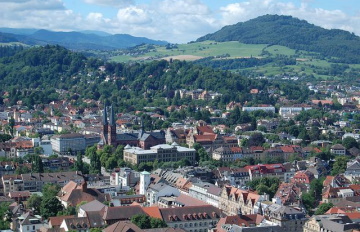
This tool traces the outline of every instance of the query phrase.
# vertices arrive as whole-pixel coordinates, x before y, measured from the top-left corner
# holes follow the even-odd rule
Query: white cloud
[[[121,7],[129,5],[134,4],[134,1],[132,0],[83,0],[85,3],[98,5],[107,6]]]
[[[136,4],[136,0],[81,0],[86,3],[111,7],[117,10],[117,14],[111,18],[106,13],[93,11],[84,16],[76,13],[66,8],[62,0],[19,0],[15,1],[5,0],[0,0],[0,20],[3,26],[25,28],[41,28],[53,30],[99,30],[111,33],[125,33],[137,36],[143,36],[155,39],[166,40],[170,42],[188,42],[206,34],[217,31],[223,26],[245,21],[266,14],[278,14],[291,15],[323,27],[345,29],[360,34],[360,16],[351,16],[340,10],[329,10],[311,7],[312,0],[302,0],[300,6],[286,0],[249,0],[228,4],[224,1],[224,5],[217,10],[210,10],[205,0],[158,0],[140,1],[144,4]]]
[[[198,0],[165,0],[160,3],[160,5],[159,10],[163,13],[169,15],[177,15],[181,14],[192,15],[208,15],[211,13],[210,10],[207,5],[206,5],[202,3]]]
[[[148,24],[152,22],[152,19],[150,15],[152,13],[148,11],[150,10],[145,9],[135,6],[128,6],[130,7],[123,8],[119,10],[117,14],[117,18],[121,23],[134,24],[138,25],[139,24]]]

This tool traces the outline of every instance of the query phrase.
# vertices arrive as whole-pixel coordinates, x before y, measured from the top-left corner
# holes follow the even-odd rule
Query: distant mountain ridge
[[[0,28],[0,42],[8,43],[9,42],[19,42],[31,45],[36,45],[57,44],[73,50],[88,50],[92,49],[101,50],[109,50],[127,48],[142,44],[164,45],[168,43],[165,41],[153,40],[143,37],[137,37],[126,34],[119,34],[111,35],[104,32],[95,31],[71,32],[56,32],[42,29],[38,30],[32,29],[22,29]]]
[[[226,26],[214,33],[206,35],[197,39],[197,42],[208,40],[212,40],[220,42],[229,41],[237,41],[250,44],[265,44],[286,46],[293,49],[304,50],[319,53],[324,56],[332,59],[335,57],[334,61],[349,63],[360,63],[360,38],[354,34],[349,32],[337,29],[328,30],[299,19],[290,16],[268,15],[264,15],[248,21]]]

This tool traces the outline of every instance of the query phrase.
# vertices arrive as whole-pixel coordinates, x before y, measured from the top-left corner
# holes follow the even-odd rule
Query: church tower
[[[111,145],[116,146],[116,123],[114,113],[113,106],[111,106],[110,111],[110,115],[108,129],[108,144]]]
[[[107,109],[105,103],[104,104],[104,109],[103,114],[102,127],[103,125],[102,131],[104,142],[104,144],[108,144],[108,131],[109,127],[108,126],[107,113]]]

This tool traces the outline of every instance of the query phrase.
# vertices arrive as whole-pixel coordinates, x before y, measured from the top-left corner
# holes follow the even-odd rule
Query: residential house
[[[159,183],[155,184],[150,184],[148,188],[146,193],[147,205],[150,206],[156,204],[157,200],[158,202],[159,197],[166,196],[178,196],[180,195],[180,191],[178,189],[164,183]]]
[[[240,207],[243,214],[254,214],[254,207],[257,203],[268,199],[268,195],[260,195],[254,192],[248,190],[244,190],[230,186],[224,186],[220,194],[219,204],[219,208],[227,215],[234,215],[238,214]]]
[[[302,170],[297,172],[296,172],[292,179],[291,180],[292,182],[306,184],[306,185],[310,185],[310,182],[315,179],[314,174],[311,172],[307,170]]]
[[[73,181],[77,183],[80,183],[84,181],[84,179],[82,173],[78,171],[71,171],[70,172],[66,172],[44,173],[31,173],[23,174],[22,173],[21,178],[23,182],[24,190],[27,190],[31,192],[41,192],[44,185],[48,183],[57,184],[61,186],[62,187],[66,185],[69,181]]]
[[[2,182],[3,194],[6,195],[7,195],[11,192],[22,191],[24,190],[24,183],[21,175],[5,175],[1,177]]]
[[[65,208],[66,208],[70,206],[76,206],[80,203],[84,201],[88,202],[96,200],[102,202],[111,200],[109,195],[101,193],[99,190],[92,188],[88,188],[86,180],[80,184],[80,185],[74,182],[70,182],[61,189],[59,199]]]
[[[38,215],[34,215],[30,212],[27,212],[18,217],[14,218],[16,219],[12,221],[12,225],[10,226],[12,230],[22,232],[34,232],[46,225],[45,221]]]
[[[260,164],[256,165],[250,165],[243,167],[248,170],[250,178],[250,180],[253,180],[258,178],[267,177],[276,177],[280,178],[280,180],[284,181],[286,172],[288,171],[284,168],[283,164]]]
[[[291,231],[302,232],[303,230],[303,226],[306,222],[307,221],[306,214],[294,208],[288,206],[284,206],[276,204],[272,204],[264,210],[264,215],[267,219],[268,220],[278,225],[285,231]]]
[[[348,232],[357,231],[360,229],[360,225],[358,223],[354,223],[349,217],[344,215],[339,214],[337,215],[317,215],[310,218],[305,224],[303,230],[305,232],[317,232],[321,231],[342,232]]]
[[[354,196],[354,192],[350,187],[346,187],[334,188],[330,186],[323,191],[322,198],[322,202],[327,203],[331,203],[335,205],[337,203],[347,198],[352,197]]]
[[[301,201],[300,197],[302,193],[303,192],[307,191],[307,188],[304,184],[300,183],[294,182],[292,183],[281,183],[277,191],[274,196],[274,197],[279,204],[286,206],[301,206],[300,201]]]
[[[165,135],[166,142],[167,144],[171,144],[175,142],[175,143],[180,144],[185,144],[186,142],[186,138],[187,134],[189,131],[183,128],[178,128],[176,129],[172,128],[168,128]]]
[[[216,207],[220,206],[219,205],[219,195],[221,191],[221,188],[209,183],[199,182],[201,183],[193,183],[189,190],[189,194],[190,196],[200,200]]]
[[[216,228],[216,232],[228,232],[229,230],[227,229],[228,225],[232,225],[230,226],[236,225],[242,227],[255,227],[261,224],[264,219],[264,216],[259,214],[253,214],[243,215],[240,210],[239,214],[231,216],[222,217],[217,224]]]
[[[343,145],[339,144],[336,144],[332,146],[331,145],[330,152],[336,155],[345,155],[346,153],[346,149]]]

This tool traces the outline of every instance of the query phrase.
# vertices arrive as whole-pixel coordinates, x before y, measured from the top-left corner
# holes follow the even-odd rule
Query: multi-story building
[[[201,206],[194,206],[171,208],[160,208],[159,210],[163,220],[164,220],[169,227],[175,228],[179,228],[189,232],[199,231],[197,232],[204,231],[202,232],[208,231],[209,228],[214,228],[219,220],[221,215],[221,210],[213,206],[209,205],[205,205]]]
[[[196,149],[182,147],[175,143],[171,144],[173,145],[163,144],[157,145],[150,148],[150,150],[145,150],[141,148],[137,147],[133,147],[127,146],[124,150],[124,160],[133,164],[138,164],[144,162],[154,161],[157,160],[160,162],[174,162],[179,161],[182,159],[188,159],[193,165],[195,162]]]
[[[342,214],[338,214],[336,215],[317,215],[312,217],[305,223],[303,228],[303,232],[317,232],[321,231],[334,232],[346,232],[357,231],[360,229],[360,225],[358,223],[354,223],[348,216]]]
[[[21,175],[5,175],[3,177],[2,175],[2,180],[3,194],[8,196],[9,192],[22,191],[24,190],[24,183],[22,178]]]
[[[219,195],[221,191],[221,188],[209,183],[199,182],[201,183],[193,183],[191,187],[189,189],[189,194],[190,196],[200,200],[216,207],[220,206],[219,205]]]
[[[21,175],[21,179],[23,182],[24,190],[27,190],[31,192],[41,192],[44,185],[48,183],[57,184],[61,186],[62,187],[66,185],[69,181],[73,181],[77,183],[80,183],[84,181],[84,178],[81,172],[75,171],[70,171],[72,172],[68,172],[46,173],[33,173],[23,174]]]
[[[257,107],[242,107],[242,111],[246,111],[251,112],[261,110],[268,112],[272,112],[275,113],[275,107],[273,106],[259,106]]]
[[[78,152],[84,152],[86,148],[86,145],[85,136],[81,134],[77,133],[72,133],[74,134],[70,134],[54,135],[51,139],[51,141],[53,152],[59,154],[63,155],[70,154],[70,153],[75,154]]]
[[[285,117],[292,117],[298,114],[303,111],[306,111],[311,109],[313,108],[309,106],[306,106],[302,107],[280,107],[279,112],[280,116]]]
[[[282,228],[283,228],[283,231],[289,231],[302,232],[303,230],[303,226],[307,220],[305,213],[288,206],[284,206],[276,204],[272,204],[264,210],[264,216],[270,221],[278,225]]]
[[[260,195],[255,192],[244,190],[230,186],[224,186],[220,194],[219,203],[219,208],[227,215],[236,215],[240,208],[243,214],[254,214],[254,206],[259,202],[263,201],[268,200],[269,195]]]
[[[260,164],[256,165],[250,165],[243,167],[249,171],[249,175],[251,180],[264,177],[276,177],[280,178],[280,180],[284,181],[287,172],[283,165],[284,164]]]

